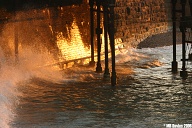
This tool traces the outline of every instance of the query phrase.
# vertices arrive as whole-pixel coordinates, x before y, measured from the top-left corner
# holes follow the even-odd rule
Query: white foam
[[[58,82],[63,80],[62,76],[58,69],[54,67],[49,67],[43,66],[48,64],[52,59],[50,55],[46,53],[38,53],[33,52],[28,49],[23,49],[20,53],[19,63],[17,64],[14,63],[14,59],[10,58],[9,59],[9,60],[5,59],[1,49],[0,50],[0,54],[1,62],[0,60],[1,65],[0,72],[1,72],[0,77],[0,122],[0,128],[9,128],[11,123],[14,122],[14,119],[17,113],[15,112],[16,108],[19,103],[19,96],[22,96],[22,92],[17,88],[21,85],[18,83],[22,83],[26,81],[31,79],[32,77],[36,77],[54,82]]]

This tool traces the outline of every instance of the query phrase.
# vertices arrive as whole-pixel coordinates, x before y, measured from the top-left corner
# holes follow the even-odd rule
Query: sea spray
[[[18,72],[13,66],[7,65],[8,64],[4,62],[6,61],[1,61],[1,65],[0,84],[0,119],[0,127],[3,128],[9,128],[9,124],[14,120],[15,115],[14,110],[16,105],[18,104],[19,100],[17,96],[19,95],[17,88],[17,83],[22,79],[20,74],[18,74]],[[4,57],[2,56],[1,56],[2,58]]]
[[[51,66],[48,66],[54,63],[54,59],[47,53],[46,52],[42,53],[38,53],[33,51],[34,50],[27,49],[23,49],[20,51],[19,58],[19,62],[15,64],[14,58],[10,57],[8,60],[5,56],[0,48],[1,65],[0,84],[0,128],[9,128],[10,126],[14,121],[14,120],[17,116],[16,110],[17,106],[19,103],[19,98],[23,95],[19,88],[21,84],[21,82],[23,86],[25,82],[31,80],[31,78],[38,78],[43,79],[49,81],[58,82],[62,80],[62,75],[56,66],[55,67]]]

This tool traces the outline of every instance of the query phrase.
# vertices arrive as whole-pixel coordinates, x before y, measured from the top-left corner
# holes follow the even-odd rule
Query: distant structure
[[[178,63],[176,58],[177,54],[176,47],[176,32],[177,27],[176,23],[177,21],[177,17],[176,17],[179,12],[180,16],[179,20],[180,26],[180,30],[182,33],[182,60],[181,58],[182,63],[182,67],[180,72],[180,76],[184,78],[186,78],[188,76],[188,72],[186,66],[186,62],[188,61],[192,61],[192,50],[191,52],[192,46],[192,39],[188,38],[186,33],[191,33],[192,25],[192,0],[180,0],[180,2],[179,4],[177,0],[173,0],[171,1],[172,5],[172,22],[173,28],[172,26],[173,32],[173,57],[172,68],[172,72],[175,73],[178,71]],[[191,14],[187,16],[186,13],[186,5],[189,4],[190,8],[190,12]],[[177,9],[178,6],[176,5],[180,4],[181,5],[181,9]],[[188,59],[187,57],[188,55]]]

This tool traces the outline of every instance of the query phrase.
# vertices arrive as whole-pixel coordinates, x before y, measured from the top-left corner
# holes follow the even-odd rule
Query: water
[[[88,127],[99,128],[103,127],[108,128],[163,128],[165,124],[192,124],[192,97],[191,76],[186,80],[182,80],[179,76],[179,74],[173,75],[171,72],[172,50],[172,46],[165,46],[167,47],[140,49],[122,49],[116,58],[117,64],[116,70],[117,68],[118,83],[116,87],[111,87],[109,82],[105,82],[102,80],[103,74],[98,74],[93,71],[96,69],[84,66],[78,66],[63,70],[65,71],[60,70],[56,67],[51,67],[43,66],[45,63],[54,61],[52,60],[49,54],[35,54],[29,51],[20,58],[20,62],[17,66],[9,62],[5,61],[3,53],[1,55],[1,71],[0,80],[1,84],[0,93],[0,127],[3,128],[84,128]],[[181,45],[177,45],[178,55],[178,59],[180,61],[181,54]],[[181,67],[181,62],[179,61],[179,69]],[[190,71],[190,63],[187,64]]]

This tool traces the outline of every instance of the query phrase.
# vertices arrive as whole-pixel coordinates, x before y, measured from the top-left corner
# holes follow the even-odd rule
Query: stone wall
[[[84,58],[90,55],[90,16],[88,0],[83,0],[83,4],[70,6],[66,6],[58,8],[50,8],[38,10],[33,10],[21,12],[18,12],[17,17],[20,22],[16,22],[18,26],[18,39],[22,46],[27,45],[33,46],[36,48],[41,44],[45,46],[49,51],[55,51],[52,53],[56,54],[60,53],[62,60],[71,60],[80,58]],[[115,46],[123,46],[122,44],[132,46],[136,46],[143,40],[150,36],[168,31],[171,27],[171,0],[116,0],[115,13],[115,28],[116,26],[115,40],[116,44],[120,44]],[[0,35],[5,38],[0,39],[1,42],[9,42],[11,34],[13,37],[11,42],[14,42],[14,16],[15,15],[4,12],[0,16],[1,19],[9,16],[12,22],[8,23],[1,23],[0,28]],[[8,49],[6,43],[1,43],[0,46],[4,49]],[[104,50],[104,43],[102,43],[102,53]],[[95,45],[97,43],[95,34]],[[177,7],[180,8],[179,1]],[[5,35],[9,35],[6,39]],[[189,10],[189,7],[186,8]],[[6,30],[5,28],[9,28]],[[27,19],[29,20],[22,20]]]
[[[170,13],[171,5],[169,0],[116,0],[116,5],[115,9],[116,15],[116,38],[121,38],[123,42],[129,45],[135,46],[140,42],[149,36],[167,31],[168,29],[168,22],[170,15]]]

